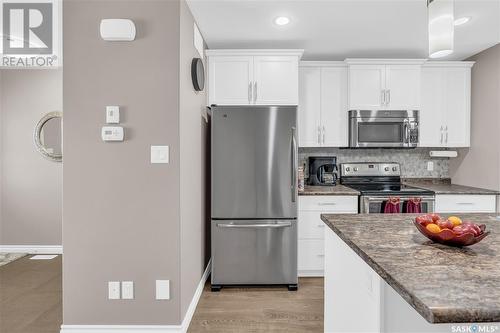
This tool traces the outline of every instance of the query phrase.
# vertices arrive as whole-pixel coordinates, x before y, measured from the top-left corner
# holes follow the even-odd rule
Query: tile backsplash
[[[449,178],[449,158],[440,159],[430,158],[429,153],[431,149],[427,148],[403,149],[351,149],[329,148],[299,148],[299,165],[306,165],[305,175],[308,176],[307,163],[308,156],[337,156],[337,164],[352,162],[396,162],[400,164],[403,178]],[[427,162],[431,160],[434,164],[433,171],[427,171]]]

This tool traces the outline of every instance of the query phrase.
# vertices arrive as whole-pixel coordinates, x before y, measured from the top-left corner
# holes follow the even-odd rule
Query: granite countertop
[[[453,184],[451,182],[443,181],[434,181],[414,179],[407,179],[402,182],[408,185],[433,191],[437,194],[455,194],[478,195],[498,195],[500,192],[487,189],[466,186]]]
[[[306,185],[303,192],[299,192],[299,195],[348,195],[357,196],[361,194],[358,191],[351,188],[343,185],[338,184],[335,186],[310,186]]]
[[[433,243],[420,234],[412,222],[416,214],[382,214],[340,215],[322,214],[321,218],[327,225],[419,313],[430,323],[500,322],[500,219],[494,214],[461,214],[462,218],[486,225],[491,234],[478,244],[462,248],[450,247]]]

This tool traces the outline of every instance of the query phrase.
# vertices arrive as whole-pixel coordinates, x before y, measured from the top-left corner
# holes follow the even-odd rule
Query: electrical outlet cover
[[[108,299],[113,300],[121,299],[120,298],[120,282],[118,281],[109,281],[108,284]]]
[[[122,299],[130,299],[128,300],[134,299],[134,282],[132,281],[122,281],[121,285],[122,291]]]

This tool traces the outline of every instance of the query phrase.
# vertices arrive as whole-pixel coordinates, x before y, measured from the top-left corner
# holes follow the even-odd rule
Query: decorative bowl
[[[484,224],[478,225],[482,232],[476,237],[473,232],[466,232],[462,234],[457,234],[449,229],[443,229],[437,233],[432,232],[427,229],[426,226],[421,223],[417,222],[417,218],[413,222],[418,230],[425,236],[429,239],[437,243],[452,246],[462,247],[463,246],[469,246],[478,243],[491,233],[489,231],[485,231],[486,227]]]

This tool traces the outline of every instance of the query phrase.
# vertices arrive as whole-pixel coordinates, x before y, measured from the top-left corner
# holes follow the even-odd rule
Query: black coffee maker
[[[312,156],[308,158],[308,169],[309,175],[307,185],[315,185],[332,186],[336,185],[338,177],[338,170],[336,162],[336,157],[314,157]]]

